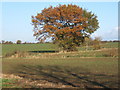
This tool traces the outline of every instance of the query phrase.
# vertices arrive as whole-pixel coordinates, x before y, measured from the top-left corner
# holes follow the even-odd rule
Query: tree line
[[[119,40],[115,40],[105,41],[106,40],[102,41],[100,38],[96,37],[95,39],[89,38],[87,38],[83,45],[87,44],[88,45],[94,45],[94,43],[100,41],[98,42],[103,43],[116,42],[120,42]],[[23,42],[22,40],[18,40],[15,42],[2,40],[1,42],[0,40],[0,44],[32,44],[45,43],[51,43],[55,44],[55,42],[35,42],[37,43],[29,42]]]
[[[22,40],[18,40],[15,42],[2,40],[1,39],[0,44],[33,44],[46,43],[52,43],[50,42],[38,42],[40,41],[36,42],[23,42]]]
[[[2,40],[0,43],[1,44],[34,44],[31,42],[24,42],[20,40],[18,40],[15,42]],[[38,42],[37,41],[37,43],[38,43]]]

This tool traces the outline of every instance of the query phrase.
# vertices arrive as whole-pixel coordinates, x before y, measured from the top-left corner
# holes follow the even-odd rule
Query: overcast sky
[[[98,17],[99,24],[100,28],[93,34],[92,33],[92,37],[100,36],[102,39],[103,40],[118,40],[118,7],[118,3],[116,2],[2,2],[2,36],[2,40],[11,41],[15,42],[16,41],[19,39],[20,40],[30,42],[35,42],[35,37],[33,37],[33,27],[31,24],[31,16],[34,15],[34,16],[41,12],[41,10],[50,6],[50,5],[55,6],[59,5],[60,4],[75,4],[79,6],[88,10],[89,11],[91,11],[97,15]]]

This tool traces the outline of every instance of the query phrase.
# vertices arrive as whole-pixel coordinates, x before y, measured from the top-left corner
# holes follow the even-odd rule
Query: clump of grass
[[[114,49],[105,49],[97,50],[93,50],[82,52],[71,53],[71,54],[69,53],[67,54],[68,53],[64,54],[61,55],[67,57],[65,58],[74,57],[118,57],[118,50],[113,48]]]
[[[9,88],[12,87],[10,88],[14,87],[18,87],[14,85],[16,83],[16,79],[8,79],[4,78],[3,80],[2,78],[2,83],[1,83],[3,88]]]
[[[103,55],[105,57],[118,57],[118,52],[115,50],[111,50],[107,52],[104,52]]]
[[[10,57],[16,53],[16,51],[13,51],[15,52],[7,53],[3,56],[5,57]]]
[[[32,54],[25,51],[13,51],[15,52],[8,53],[4,56],[7,57],[25,57],[29,55],[30,55]]]
[[[101,46],[99,45],[93,45],[93,49],[94,48],[93,50],[96,50],[101,49]]]

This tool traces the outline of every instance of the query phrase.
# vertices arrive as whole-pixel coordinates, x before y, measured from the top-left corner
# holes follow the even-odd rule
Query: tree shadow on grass
[[[113,88],[117,88],[117,85],[115,81],[113,79],[116,77],[112,78],[113,76],[106,75],[102,74],[98,75],[100,74],[93,74],[88,71],[89,72],[85,72],[81,71],[84,69],[81,68],[78,73],[75,68],[73,69],[68,68],[70,67],[66,67],[50,66],[28,66],[22,65],[20,69],[18,70],[17,75],[19,75],[21,77],[30,79],[34,81],[34,80],[38,81],[41,80],[45,80],[49,82],[56,83],[61,83],[65,85],[72,86],[70,87],[86,88],[86,89],[89,88],[96,88],[94,87],[101,88],[105,88],[110,89],[110,86],[110,85],[114,85],[112,86],[111,87]],[[108,78],[107,80],[103,78]],[[108,84],[105,84],[106,83]]]
[[[40,51],[30,51],[28,52],[35,53],[55,53],[60,51],[52,50],[42,50]]]

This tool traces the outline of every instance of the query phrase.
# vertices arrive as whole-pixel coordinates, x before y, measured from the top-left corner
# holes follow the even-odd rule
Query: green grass
[[[25,78],[33,80],[33,81],[36,80],[38,81],[43,79],[44,80],[55,82],[60,82],[64,84],[68,84],[63,81],[69,82],[75,85],[79,85],[80,87],[80,82],[81,83],[86,85],[85,81],[86,83],[87,81],[87,86],[93,87],[96,86],[100,86],[98,85],[90,82],[93,81],[97,83],[102,83],[109,82],[103,85],[107,86],[105,87],[117,87],[117,82],[118,66],[118,62],[117,58],[69,58],[65,59],[61,58],[56,59],[52,58],[50,59],[3,59],[3,73],[6,74],[13,74],[18,75]],[[86,77],[85,79],[83,78]],[[111,85],[112,83],[112,86]]]
[[[14,84],[17,82],[17,79],[14,79],[2,78],[1,82],[2,81],[2,83],[1,83],[0,84],[3,84],[1,85],[2,87],[3,88],[10,88],[10,87],[14,88],[18,88],[19,87]]]
[[[48,59],[3,59],[3,73],[12,72],[10,73],[17,71],[16,67],[17,68],[19,69],[20,67],[18,66],[25,65],[38,66],[36,65],[45,66],[58,66],[63,67],[74,68],[78,68],[79,71],[79,68],[83,68],[87,70],[87,71],[94,72],[102,73],[111,74],[117,74],[117,67],[118,69],[117,62],[118,64],[117,59],[119,58],[68,58],[62,59],[64,58],[59,58],[53,59],[55,58],[52,58]]]
[[[105,48],[118,48],[119,44],[118,46],[118,42],[110,42],[102,44],[102,47]]]
[[[119,44],[118,46],[118,42],[109,42],[107,43],[101,43],[101,48],[118,48]],[[83,47],[78,47],[78,51],[79,49],[80,51],[83,50],[83,51],[87,49],[86,48],[86,46],[81,46]],[[88,46],[90,47],[87,47],[88,50],[93,50],[94,49],[93,46]]]
[[[89,87],[93,88],[96,87],[100,87],[104,88],[109,87],[113,88],[118,87],[118,81],[117,83],[118,77],[118,54],[117,50],[118,46],[118,43],[104,43],[106,44],[102,44],[102,49],[100,50],[94,50],[90,49],[86,51],[86,48],[84,47],[79,47],[79,51],[78,52],[62,53],[49,53],[51,52],[46,53],[42,53],[36,52],[37,51],[54,51],[58,50],[57,46],[53,44],[22,44],[16,45],[18,44],[8,45],[2,45],[3,55],[16,51],[16,50],[21,51],[35,51],[35,52],[32,53],[30,57],[7,58],[3,58],[2,63],[3,74],[11,74],[18,75],[23,78],[32,80],[33,81],[45,80],[48,81],[55,83],[59,83],[60,82],[65,85],[69,85],[75,87]],[[37,57],[38,55],[39,57],[38,59],[34,58]],[[23,86],[24,88],[27,86]],[[35,57],[31,57],[34,56],[36,56]]]
[[[82,51],[71,53],[65,53],[67,54],[61,53],[60,56],[63,56],[67,58],[74,57],[118,57],[118,49],[105,49],[101,50],[92,50]],[[57,58],[57,55],[53,56],[55,57],[56,56]]]
[[[5,56],[7,54],[14,53],[12,52],[19,51],[58,51],[58,46],[54,44],[47,43],[45,44],[11,44],[5,45],[7,44],[2,45],[2,55]],[[112,43],[114,42],[110,42],[110,43],[101,44],[101,47],[104,48],[118,48],[118,43],[116,42]],[[81,51],[85,51],[86,49],[86,47],[84,46],[80,47],[78,47],[78,50]],[[87,50],[93,50],[93,47],[91,46],[87,48],[89,49]]]
[[[57,46],[55,44],[51,44],[47,43],[49,44],[6,44],[2,45],[2,54],[3,56],[8,53],[11,53],[15,51],[43,51],[44,49],[44,51],[48,50],[46,51],[55,50],[57,49]]]

